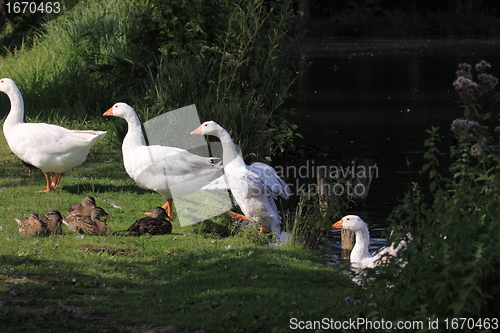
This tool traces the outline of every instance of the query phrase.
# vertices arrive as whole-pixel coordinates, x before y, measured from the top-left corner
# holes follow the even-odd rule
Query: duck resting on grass
[[[135,221],[125,232],[129,235],[138,235],[136,236],[145,235],[159,235],[168,234],[172,233],[172,220],[167,214],[164,208],[160,207],[157,207],[152,210],[151,216],[145,217]]]
[[[95,198],[91,196],[85,196],[81,203],[76,203],[71,205],[68,211],[67,218],[71,216],[79,215],[84,216],[90,216],[90,211],[91,213],[92,209],[97,207],[96,204]]]
[[[92,235],[107,235],[109,231],[108,225],[103,221],[100,220],[101,217],[110,217],[101,207],[96,207],[91,210],[90,216],[76,215],[71,216],[63,220],[63,222],[68,228],[70,230],[76,233]]]
[[[24,162],[42,170],[46,180],[46,189],[38,192],[49,192],[55,189],[58,185],[65,172],[80,165],[85,161],[90,150],[97,140],[106,136],[106,131],[82,130],[70,130],[60,126],[43,123],[24,123],[24,104],[22,96],[16,84],[11,79],[3,78],[0,82],[0,89],[9,97],[11,104],[11,109],[3,125],[3,131],[9,147],[12,151],[16,155]],[[51,182],[51,172],[56,174]]]
[[[18,224],[18,230],[21,235],[26,237],[34,235],[39,236],[48,236],[52,234],[59,234],[62,232],[61,228],[62,218],[61,214],[57,211],[53,210],[42,216],[35,212],[31,213],[27,218],[20,220],[16,218],[15,220]]]
[[[33,211],[27,218],[20,220],[16,218],[15,220],[18,225],[18,230],[21,235],[26,237],[34,235],[39,236],[48,236],[50,233],[45,222],[42,221],[37,213]]]
[[[116,103],[102,115],[107,116],[115,116],[125,119],[128,125],[128,130],[122,145],[123,162],[126,172],[139,186],[153,190],[160,194],[166,201],[162,208],[166,209],[169,217],[173,216],[173,193],[180,197],[198,191],[207,183],[211,176],[221,168],[220,164],[215,165],[212,158],[198,156],[180,148],[156,145],[146,146],[144,140],[140,121],[133,108],[125,103]]]
[[[401,241],[396,248],[393,243],[388,247],[383,248],[373,255],[369,253],[368,248],[370,241],[370,237],[367,225],[358,215],[347,215],[331,226],[336,229],[345,229],[355,233],[356,238],[355,243],[350,255],[351,266],[355,272],[359,273],[366,268],[374,268],[382,262],[382,257],[387,254],[396,257],[399,251],[406,246],[406,241]]]
[[[222,143],[223,155],[224,175],[214,180],[202,188],[201,190],[230,189],[233,196],[242,211],[244,216],[234,213],[230,214],[231,216],[254,222],[258,222],[262,225],[260,232],[275,232],[279,241],[279,245],[287,241],[288,237],[287,233],[281,231],[281,218],[275,202],[277,195],[287,199],[291,192],[288,186],[277,174],[276,170],[267,164],[261,163],[254,163],[250,166],[246,165],[242,157],[237,151],[230,135],[225,129],[213,121],[207,121],[190,133],[197,134],[212,135],[218,137]]]
[[[44,222],[45,223],[48,230],[49,234],[61,234],[62,232],[62,222],[63,218],[59,211],[54,210],[50,211],[46,214],[40,217],[40,220]]]

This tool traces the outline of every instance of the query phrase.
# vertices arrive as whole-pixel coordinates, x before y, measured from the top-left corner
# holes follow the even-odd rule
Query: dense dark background
[[[299,0],[297,6],[301,24],[306,37],[328,37],[403,38],[429,38],[496,38],[500,33],[500,21],[497,1],[491,0],[449,0],[435,1],[431,0],[411,1],[383,0],[342,0],[338,1],[320,0]]]
[[[296,12],[300,18],[302,35],[306,37],[397,37],[401,38],[420,37],[441,37],[492,38],[500,35],[500,22],[498,0],[420,0],[414,1],[380,0],[296,0]],[[0,35],[4,35],[1,41],[4,47],[11,49],[19,45],[23,39],[25,43],[30,41],[30,35],[40,29],[42,22],[55,18],[59,14],[35,13],[26,13],[22,14],[8,13],[5,6],[6,0],[0,0]],[[77,4],[80,0],[67,0],[60,3],[66,11]],[[4,28],[9,20],[11,24],[9,34],[5,35]],[[267,1],[269,7],[274,7],[280,1]],[[40,0],[35,0],[34,3],[44,3]]]
[[[411,1],[389,0],[338,0],[334,1],[328,0],[309,0],[311,18],[325,18],[340,12],[350,10],[362,10],[368,8],[375,8],[381,12],[385,11],[400,10],[407,12],[417,11],[430,13],[441,12],[457,13],[461,11],[472,11],[476,12],[487,11],[498,15],[498,1],[494,0],[427,0]]]

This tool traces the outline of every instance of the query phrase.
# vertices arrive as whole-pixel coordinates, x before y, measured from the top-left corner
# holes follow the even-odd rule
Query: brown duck
[[[86,234],[93,235],[104,235],[108,234],[109,230],[108,226],[105,222],[100,220],[101,217],[110,217],[103,209],[99,207],[94,207],[90,212],[90,216],[78,215],[73,215],[66,218],[63,222],[70,230],[76,233]]]
[[[19,226],[18,230],[21,235],[26,237],[34,235],[41,236],[46,236],[50,235],[50,231],[47,227],[47,224],[40,219],[38,213],[33,212],[26,218],[22,220],[15,219]]]
[[[40,216],[40,220],[45,223],[48,230],[49,234],[61,234],[62,232],[62,220],[63,220],[62,216],[58,211],[54,210],[51,211],[49,211],[46,215]]]
[[[66,218],[69,218],[70,216],[74,216],[78,215],[83,216],[90,216],[90,213],[93,208],[96,208],[96,202],[94,197],[90,196],[86,196],[82,201],[81,203],[72,204],[70,207]]]
[[[161,207],[157,207],[152,211],[151,216],[145,217],[135,221],[126,231],[129,235],[136,235],[138,236],[147,234],[152,235],[157,235],[170,234],[172,231],[172,219],[168,215],[166,211]]]

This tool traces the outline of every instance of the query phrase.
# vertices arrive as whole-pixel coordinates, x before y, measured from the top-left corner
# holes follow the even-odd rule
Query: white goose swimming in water
[[[275,232],[280,244],[286,242],[288,237],[287,233],[281,231],[281,218],[275,202],[276,194],[288,200],[291,191],[287,184],[278,176],[276,170],[267,164],[261,163],[255,163],[250,166],[246,165],[240,154],[238,153],[229,133],[219,125],[213,121],[207,121],[197,128],[190,134],[199,134],[212,135],[218,137],[222,143],[223,153],[224,175],[211,182],[202,188],[203,190],[224,189],[230,189],[245,218],[251,221],[258,221],[262,224],[261,232],[270,231]]]
[[[128,124],[128,131],[123,141],[122,147],[123,161],[126,172],[139,186],[153,190],[160,194],[167,201],[163,207],[168,213],[169,218],[173,216],[172,204],[173,200],[172,193],[179,197],[198,191],[207,183],[211,176],[220,169],[221,165],[214,165],[213,158],[197,156],[181,148],[156,145],[146,146],[144,140],[140,121],[133,108],[124,103],[116,103],[102,115],[107,116],[115,116],[125,119]]]
[[[39,192],[48,192],[54,190],[58,185],[65,172],[81,164],[85,161],[90,150],[97,140],[106,136],[106,131],[82,130],[70,130],[60,126],[43,123],[24,123],[24,103],[21,93],[13,80],[4,77],[0,82],[0,90],[7,94],[11,103],[11,109],[3,125],[3,131],[10,149],[23,161],[42,170],[46,179],[46,189]],[[51,182],[51,172],[57,173]]]
[[[355,244],[351,252],[350,257],[351,266],[356,273],[366,268],[373,268],[380,264],[382,257],[387,254],[395,257],[402,248],[406,246],[406,242],[402,240],[396,248],[393,243],[390,247],[383,248],[373,255],[369,253],[368,248],[370,241],[370,237],[367,225],[358,215],[347,215],[331,226],[337,229],[345,229],[355,233],[356,239]]]

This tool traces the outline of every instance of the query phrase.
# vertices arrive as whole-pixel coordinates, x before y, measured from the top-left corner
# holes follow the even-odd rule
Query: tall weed
[[[309,250],[317,249],[328,236],[331,229],[332,221],[336,221],[339,216],[343,216],[347,209],[348,203],[345,198],[338,196],[328,196],[324,198],[323,202],[320,202],[317,194],[307,192],[301,194],[298,201],[295,212],[286,212],[283,216],[283,224],[286,231],[290,234],[292,242],[300,245]]]

